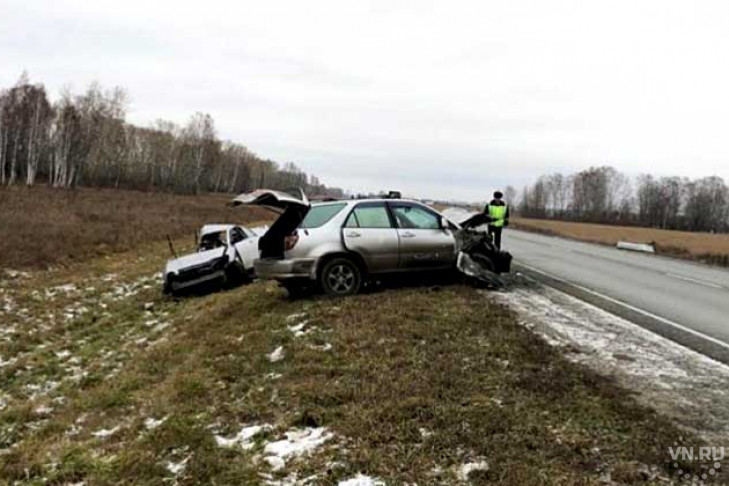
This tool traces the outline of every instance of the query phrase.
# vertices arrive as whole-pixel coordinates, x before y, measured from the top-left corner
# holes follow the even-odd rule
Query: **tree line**
[[[557,173],[540,177],[534,184],[523,188],[518,198],[517,210],[520,215],[527,217],[557,219],[574,221],[629,225],[678,230],[712,232],[729,232],[729,189],[723,179],[716,176],[691,179],[684,177],[656,177],[645,174],[632,179],[611,166],[594,167],[569,175]],[[511,187],[512,195],[517,192]]]
[[[213,118],[208,114],[196,112],[183,127],[170,121],[159,120],[149,127],[138,127],[125,121],[128,103],[127,93],[123,88],[104,89],[97,83],[92,84],[82,93],[76,95],[65,89],[57,101],[50,102],[43,84],[32,84],[25,73],[12,88],[0,90],[0,185],[25,184],[29,186],[41,184],[62,188],[82,186],[108,187],[143,190],[161,190],[179,193],[198,194],[204,192],[242,192],[264,187],[283,190],[300,187],[310,194],[342,197],[341,189],[327,187],[314,176],[307,174],[290,161],[284,164],[260,157],[240,143],[221,140],[218,136]]]

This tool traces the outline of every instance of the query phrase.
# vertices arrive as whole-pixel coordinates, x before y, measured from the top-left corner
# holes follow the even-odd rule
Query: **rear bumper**
[[[316,280],[316,267],[317,259],[260,259],[253,262],[257,276],[262,279],[282,280],[295,279],[305,279]]]

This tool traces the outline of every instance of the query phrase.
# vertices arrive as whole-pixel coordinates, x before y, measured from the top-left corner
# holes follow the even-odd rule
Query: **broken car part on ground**
[[[391,197],[331,201],[310,203],[304,194],[300,199],[284,192],[262,189],[240,195],[233,199],[232,205],[256,205],[272,209],[281,214],[259,241],[260,258],[255,262],[256,273],[260,278],[277,280],[293,295],[305,288],[318,287],[330,295],[350,295],[358,292],[367,279],[377,275],[426,271],[446,271],[457,268],[474,281],[492,286],[501,284],[498,274],[510,272],[511,255],[495,248],[488,233],[476,229],[489,221],[488,215],[467,213],[462,219],[450,218],[419,202]]]

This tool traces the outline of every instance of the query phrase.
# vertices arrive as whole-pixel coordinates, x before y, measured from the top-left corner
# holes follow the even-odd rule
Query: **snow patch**
[[[165,465],[166,469],[171,473],[176,476],[178,476],[184,472],[187,463],[193,455],[186,456],[186,458],[179,462],[168,461]]]
[[[285,355],[283,346],[278,346],[274,351],[267,355],[269,361],[273,363],[281,361],[284,357]]]
[[[298,313],[292,314],[286,317],[286,321],[287,323],[291,323],[300,319],[306,318],[307,314],[308,313],[302,312],[304,313]]]
[[[487,462],[483,460],[478,461],[466,463],[460,466],[456,472],[458,479],[462,481],[468,481],[471,473],[475,471],[488,471],[489,467]]]
[[[387,484],[385,482],[377,478],[374,478],[360,473],[352,478],[338,482],[338,486],[384,486]]]
[[[292,430],[285,433],[286,438],[278,441],[268,443],[264,448],[265,459],[269,464],[273,470],[278,470],[284,467],[287,460],[312,452],[329,440],[333,438],[333,434],[329,432],[327,428],[323,427],[316,428],[308,428]]]
[[[272,425],[267,424],[261,425],[252,425],[243,427],[240,432],[231,438],[227,438],[217,435],[214,436],[217,445],[221,447],[232,447],[237,446],[245,450],[250,450],[255,444],[254,437],[262,432],[267,431],[272,429]]]
[[[46,415],[51,413],[54,409],[55,408],[48,406],[42,405],[40,406],[39,406],[34,409],[34,413],[35,413],[39,415]]]
[[[116,426],[111,429],[101,429],[92,433],[92,437],[93,436],[97,438],[103,438],[101,439],[107,438],[112,435],[119,431],[121,428],[121,426]]]
[[[150,417],[145,420],[144,425],[147,430],[153,430],[160,426],[161,425],[166,421],[168,417],[164,417],[158,420],[153,418],[154,417]]]

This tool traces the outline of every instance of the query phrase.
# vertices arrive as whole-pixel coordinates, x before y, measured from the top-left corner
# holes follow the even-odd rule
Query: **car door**
[[[236,226],[231,229],[229,234],[231,245],[234,250],[233,258],[242,260],[243,265],[245,269],[252,269],[254,260],[258,258],[258,251],[256,239],[252,238],[241,228]]]
[[[369,273],[378,273],[396,271],[398,267],[399,255],[399,239],[391,217],[386,206],[383,202],[364,202],[356,205],[349,214],[342,229],[343,240],[346,248],[361,255],[365,262]]]
[[[426,269],[445,268],[453,265],[455,256],[455,239],[451,229],[442,227],[442,219],[438,214],[424,206],[413,203],[401,202],[389,203],[396,224],[399,241],[400,254],[399,265],[401,269]]]

